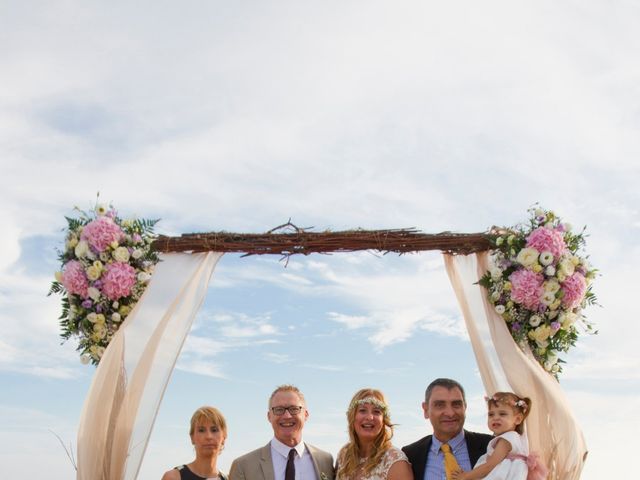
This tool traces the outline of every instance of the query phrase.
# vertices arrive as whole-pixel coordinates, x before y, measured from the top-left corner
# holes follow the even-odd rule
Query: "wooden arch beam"
[[[360,230],[313,232],[299,228],[289,222],[264,234],[217,232],[184,234],[178,237],[158,236],[153,245],[154,250],[165,253],[172,252],[200,252],[209,251],[242,253],[246,255],[255,255],[276,254],[286,256],[301,254],[347,252],[373,250],[385,253],[405,253],[434,250],[455,254],[468,254],[491,249],[490,233],[458,233],[444,232],[436,234],[425,234],[413,228],[381,230]],[[286,233],[277,233],[283,229],[293,230]]]

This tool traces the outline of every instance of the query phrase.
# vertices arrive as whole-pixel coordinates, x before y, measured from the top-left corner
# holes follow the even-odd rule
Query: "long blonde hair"
[[[338,472],[338,476],[342,478],[348,478],[354,474],[360,466],[361,450],[361,446],[357,437],[355,429],[355,419],[358,408],[362,403],[372,403],[377,406],[381,406],[383,413],[383,427],[375,439],[372,453],[366,460],[364,464],[364,472],[369,473],[380,461],[385,452],[391,447],[391,439],[393,435],[393,425],[391,422],[389,411],[386,400],[383,393],[377,389],[366,388],[358,391],[353,397],[347,412],[348,426],[348,430],[350,441],[343,449],[342,453],[339,459]],[[367,402],[366,399],[374,401],[372,402]]]

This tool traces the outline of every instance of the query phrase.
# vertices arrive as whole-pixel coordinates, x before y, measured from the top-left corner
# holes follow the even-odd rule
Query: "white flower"
[[[87,365],[90,361],[90,356],[85,354],[83,355],[81,355],[80,360],[83,365]]]
[[[533,248],[523,248],[518,254],[516,258],[517,262],[527,268],[532,267],[538,263],[538,258],[539,254],[537,250]]]
[[[504,314],[505,312],[505,306],[503,305],[499,305],[495,306],[495,311],[500,315]]]
[[[106,334],[106,329],[104,325],[103,324],[95,323],[93,327],[94,332],[97,337],[101,339],[102,337],[103,339]]]
[[[87,315],[87,319],[92,323],[96,323],[97,319],[97,314],[94,312],[92,312]]]
[[[501,295],[500,292],[496,291],[495,291],[491,293],[491,300],[494,302],[498,301]]]
[[[141,282],[147,282],[151,279],[151,275],[145,272],[140,272],[139,274],[138,272],[137,279]]]
[[[114,301],[112,304],[112,307],[115,309],[119,308],[119,303],[118,301]]]
[[[528,335],[531,339],[535,340],[537,344],[541,347],[545,348],[548,344],[547,340],[551,334],[551,330],[550,326],[546,325],[540,325],[534,330],[529,331]]]
[[[548,251],[543,251],[540,255],[539,259],[541,264],[545,266],[551,265],[552,261],[553,262],[554,258],[552,253]]]
[[[553,373],[558,373],[560,369],[559,365],[557,363],[552,366],[551,371]]]
[[[135,249],[132,253],[131,255],[134,259],[138,259],[142,257],[143,255],[143,251],[139,249]]]
[[[88,243],[84,240],[81,240],[75,247],[74,252],[76,257],[81,258],[86,257],[89,252],[89,247]]]
[[[103,204],[98,204],[95,209],[95,213],[99,216],[104,216],[107,212],[108,211],[107,207]]]
[[[104,251],[99,254],[100,261],[107,263],[110,259],[109,253],[105,251]]]
[[[555,275],[556,271],[555,267],[552,265],[550,265],[545,268],[545,274],[550,277]]]
[[[554,294],[558,292],[560,289],[560,285],[557,280],[553,279],[550,279],[544,282],[543,283],[543,288],[545,292],[549,292]]]
[[[555,300],[555,295],[554,293],[549,291],[545,291],[543,294],[541,300],[540,298],[541,303],[547,306],[550,306]]]
[[[120,246],[122,247],[117,247],[113,252],[113,256],[116,261],[121,262],[128,262],[130,257],[130,256],[129,252],[127,248]]]
[[[89,287],[87,290],[87,293],[90,298],[94,301],[98,301],[98,300],[100,297],[100,292],[97,288],[93,287]]]
[[[113,322],[119,323],[121,320],[121,315],[118,313],[116,312],[111,315],[111,317]]]
[[[563,329],[567,330],[574,323],[578,320],[578,315],[572,312],[564,312],[559,315],[558,320],[561,324]]]
[[[86,273],[87,277],[90,281],[94,281],[98,279],[99,278],[101,274],[101,270],[94,265],[92,265],[86,269]]]
[[[529,320],[529,324],[533,327],[537,327],[541,322],[542,320],[540,316],[538,315],[532,315]]]
[[[73,250],[76,246],[78,242],[78,240],[77,236],[73,235],[72,235],[67,239],[66,244],[66,250],[68,251]]]
[[[564,258],[560,261],[559,266],[560,272],[562,272],[566,277],[570,276],[574,273],[575,267],[575,266],[572,261],[571,258]]]

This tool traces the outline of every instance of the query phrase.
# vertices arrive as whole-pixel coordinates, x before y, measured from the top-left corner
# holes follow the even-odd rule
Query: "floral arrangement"
[[[153,228],[158,220],[120,219],[112,206],[97,205],[90,214],[76,208],[80,218],[65,217],[68,223],[64,250],[58,253],[63,268],[57,273],[48,294],[57,293],[62,295],[62,313],[60,317],[61,337],[66,340],[73,336],[79,337],[77,350],[81,352],[81,361],[85,364],[89,363],[98,364],[111,339],[143,293],[151,277],[155,264],[159,261],[158,254],[150,248],[154,239]]]
[[[505,321],[516,343],[524,350],[528,346],[543,368],[557,378],[565,362],[558,356],[576,344],[579,334],[578,325],[582,326],[584,331],[595,333],[592,325],[584,318],[583,311],[586,306],[597,303],[591,285],[597,271],[591,267],[586,257],[580,254],[585,244],[585,229],[578,233],[573,233],[569,224],[564,222],[552,212],[539,208],[530,208],[530,223],[503,230],[493,230],[491,238],[493,246],[490,269],[478,282],[487,289],[489,299],[496,311]]]

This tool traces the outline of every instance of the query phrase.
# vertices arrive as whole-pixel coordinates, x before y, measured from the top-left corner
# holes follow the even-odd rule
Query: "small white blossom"
[[[552,253],[548,251],[545,251],[541,253],[539,258],[540,262],[543,266],[547,266],[549,265],[553,262],[554,258]]]

